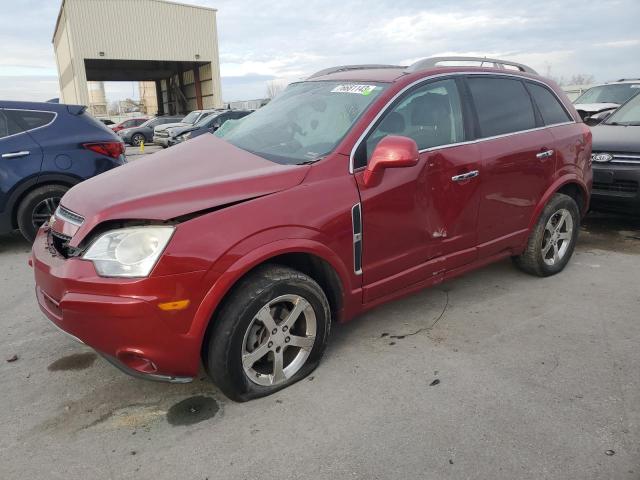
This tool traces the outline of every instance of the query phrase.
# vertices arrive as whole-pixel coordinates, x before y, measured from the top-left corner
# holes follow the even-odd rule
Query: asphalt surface
[[[45,320],[34,301],[32,271],[27,265],[28,245],[16,234],[0,237],[0,422],[0,479],[510,479],[640,479],[640,286],[640,223],[603,215],[588,219],[574,257],[564,272],[547,280],[531,277],[502,262],[382,307],[334,329],[322,364],[309,378],[270,397],[240,404],[227,400],[204,375],[189,385],[172,385],[139,380],[124,375],[83,346],[61,334]]]

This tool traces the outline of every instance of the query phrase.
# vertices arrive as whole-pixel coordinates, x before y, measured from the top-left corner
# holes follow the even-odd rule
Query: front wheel
[[[298,271],[283,266],[269,265],[257,269],[239,282],[214,319],[205,354],[205,365],[210,376],[227,396],[237,401],[243,401],[268,395],[288,386],[305,377],[318,365],[326,345],[330,328],[330,308],[324,292],[314,280]]]
[[[529,237],[526,250],[520,256],[514,257],[514,263],[525,272],[542,277],[552,275],[562,271],[568,262],[574,250],[578,235],[580,220],[579,208],[574,199],[564,194],[557,194],[553,196],[545,207]]]

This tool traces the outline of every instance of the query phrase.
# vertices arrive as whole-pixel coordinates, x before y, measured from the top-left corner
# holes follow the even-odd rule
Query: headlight
[[[181,141],[185,141],[191,138],[191,132],[187,132],[177,137],[176,140]]]
[[[149,275],[170,239],[175,228],[171,226],[145,226],[119,229],[106,232],[93,242],[82,258],[92,261],[99,275],[107,277],[145,277]]]

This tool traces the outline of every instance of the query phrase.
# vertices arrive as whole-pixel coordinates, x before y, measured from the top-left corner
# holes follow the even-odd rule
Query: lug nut
[[[268,341],[268,346],[270,349],[273,345],[273,342],[271,341],[269,343]]]
[[[274,334],[274,336],[277,332],[277,328],[275,328],[272,330],[272,334]]]
[[[285,339],[285,343],[289,343],[290,341],[290,337],[286,337]]]
[[[286,332],[288,329],[288,327],[287,326],[283,326],[282,330],[284,331],[282,332]]]

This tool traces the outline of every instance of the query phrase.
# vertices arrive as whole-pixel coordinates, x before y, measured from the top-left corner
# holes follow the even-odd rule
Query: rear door
[[[8,195],[22,181],[30,179],[36,179],[40,172],[43,154],[40,147],[27,131],[30,125],[35,128],[40,127],[52,120],[55,115],[48,112],[36,112],[17,110],[0,109],[0,210],[4,210],[5,203],[8,199]],[[18,123],[15,119],[23,116],[30,121],[27,123]],[[46,113],[46,116],[38,115],[38,113]]]
[[[483,258],[520,244],[526,238],[529,221],[538,202],[550,184],[555,171],[555,139],[542,124],[524,82],[519,77],[475,75],[466,79],[476,114],[478,143],[484,171],[480,204],[478,226],[479,255]]]
[[[397,99],[387,111],[376,123],[357,149],[354,160],[355,176],[361,196],[362,240],[362,269],[365,303],[418,283],[436,279],[446,270],[475,260],[476,228],[481,176],[480,158],[475,143],[464,143],[468,138],[464,103],[456,79],[428,81],[409,90]],[[420,150],[420,160],[416,166],[408,168],[386,169],[379,185],[365,187],[363,180],[363,170],[378,142],[387,135],[402,135],[414,139]]]

